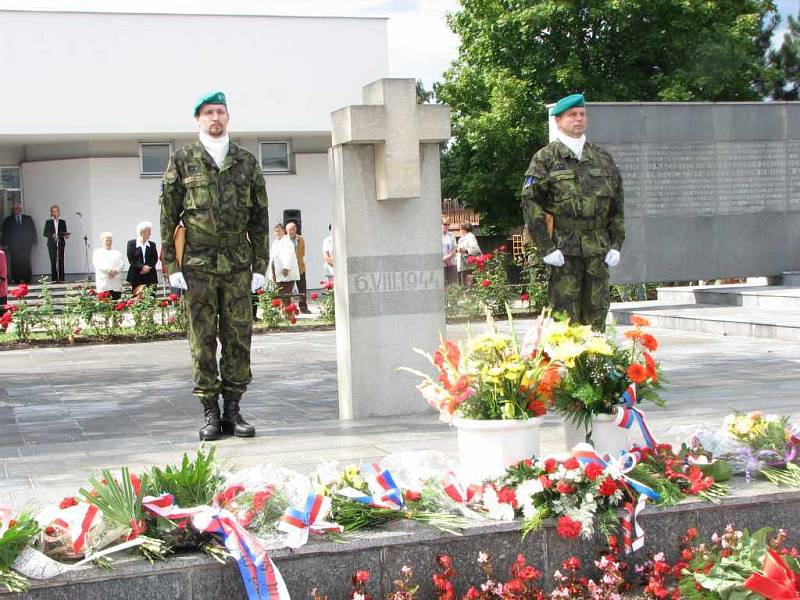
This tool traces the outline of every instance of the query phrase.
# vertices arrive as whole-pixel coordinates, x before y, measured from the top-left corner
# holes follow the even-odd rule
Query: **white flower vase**
[[[610,414],[598,414],[592,417],[591,426],[591,437],[589,441],[593,446],[598,454],[602,455],[607,453],[613,456],[617,456],[621,450],[628,450],[630,443],[630,430],[619,426],[615,423],[616,415]],[[579,443],[586,442],[586,431],[583,425],[565,421],[564,425],[565,431],[566,450],[570,451]]]
[[[472,483],[478,483],[503,475],[507,467],[539,454],[539,430],[544,418],[540,417],[514,420],[474,420],[454,417],[452,424],[457,428],[458,438],[460,470],[462,475]]]

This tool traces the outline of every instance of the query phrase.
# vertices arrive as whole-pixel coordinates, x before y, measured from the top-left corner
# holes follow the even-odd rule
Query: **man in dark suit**
[[[10,264],[9,269],[9,282],[13,284],[29,283],[32,277],[31,260],[31,249],[37,242],[35,226],[31,217],[22,213],[22,204],[15,204],[12,208],[12,215],[6,218],[2,225],[2,233],[3,245],[7,252]]]
[[[51,218],[46,221],[43,235],[47,239],[47,243],[51,267],[51,280],[55,282],[63,282],[65,278],[64,258],[65,246],[65,241],[69,236],[65,220],[60,218],[60,208],[57,204],[50,207]]]
[[[131,285],[132,290],[135,295],[141,291],[141,286],[150,285],[154,286],[158,284],[157,272],[155,268],[159,258],[156,244],[149,239],[152,232],[152,222],[142,222],[137,225],[137,238],[127,241],[127,258],[130,265],[127,280]]]

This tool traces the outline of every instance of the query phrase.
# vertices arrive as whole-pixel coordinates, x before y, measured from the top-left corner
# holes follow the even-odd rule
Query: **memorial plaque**
[[[800,268],[800,122],[800,103],[777,103],[591,104],[588,109],[589,123],[588,139],[609,149],[622,170],[625,195],[626,237],[620,266],[611,272],[614,283],[708,279],[728,277],[769,276]]]

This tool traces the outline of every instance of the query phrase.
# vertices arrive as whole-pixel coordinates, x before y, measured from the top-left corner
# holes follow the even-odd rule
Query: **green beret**
[[[207,94],[200,98],[194,105],[194,115],[196,118],[202,106],[206,104],[221,104],[227,106],[226,98],[224,92],[216,91]]]
[[[579,94],[574,94],[561,98],[550,110],[550,116],[557,116],[571,108],[576,107],[585,107],[585,98],[583,94],[577,93]]]

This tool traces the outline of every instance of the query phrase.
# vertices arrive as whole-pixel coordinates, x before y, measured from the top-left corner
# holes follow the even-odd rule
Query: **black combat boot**
[[[255,434],[255,427],[246,422],[241,415],[239,405],[240,397],[224,397],[224,405],[221,426],[222,432],[226,434],[232,434],[238,437],[253,437]]]
[[[217,396],[212,398],[200,398],[203,405],[205,420],[205,425],[199,431],[199,436],[201,441],[207,440],[211,441],[220,439],[221,435],[221,428],[220,409]]]

